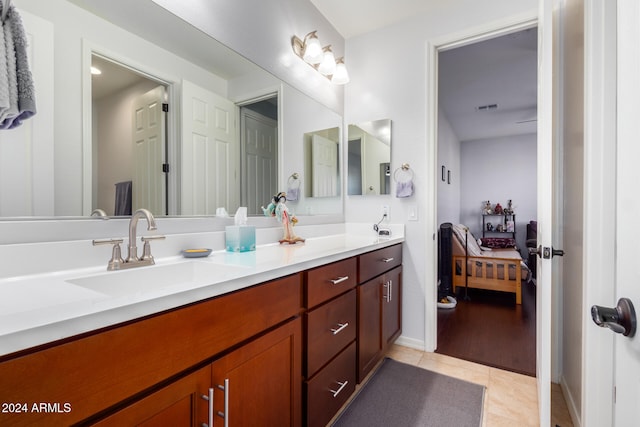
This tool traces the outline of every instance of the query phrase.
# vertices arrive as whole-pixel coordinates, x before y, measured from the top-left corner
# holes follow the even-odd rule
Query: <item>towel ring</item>
[[[395,182],[407,182],[411,181],[414,177],[414,173],[409,164],[408,163],[404,163],[401,167],[397,168],[394,172],[393,177]],[[398,181],[398,177],[403,178],[401,177],[406,177],[400,181]]]
[[[296,172],[293,173],[293,174],[289,176],[287,183],[289,188],[298,188],[300,187],[299,174]],[[296,183],[294,182],[298,181],[298,183],[297,187],[292,187],[292,183]]]

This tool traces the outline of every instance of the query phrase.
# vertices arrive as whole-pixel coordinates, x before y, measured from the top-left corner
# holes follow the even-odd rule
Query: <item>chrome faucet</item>
[[[125,262],[132,262],[139,261],[137,254],[136,237],[137,239],[137,225],[138,221],[141,217],[145,217],[148,223],[147,230],[151,231],[157,229],[155,219],[150,211],[142,208],[135,211],[132,216],[129,223],[129,234],[128,251],[128,255]]]
[[[97,208],[98,209],[94,209],[91,214],[92,218],[94,216],[100,217],[105,220],[108,220],[109,218],[106,213],[103,209]]]
[[[142,256],[138,258],[136,241],[137,235],[137,224],[139,219],[143,217],[147,220],[148,225],[146,230],[156,230],[157,228],[153,214],[148,209],[137,209],[131,217],[129,224],[129,231],[128,254],[127,258],[123,260],[120,254],[120,243],[122,243],[122,239],[114,239],[94,240],[93,245],[110,244],[114,245],[112,256],[107,268],[109,270],[118,270],[140,266],[155,265],[154,257],[151,255],[150,240],[163,239],[166,237],[161,235],[141,237],[144,244]]]

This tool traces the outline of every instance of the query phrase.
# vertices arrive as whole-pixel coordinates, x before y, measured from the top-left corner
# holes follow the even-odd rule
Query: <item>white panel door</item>
[[[183,113],[181,187],[181,214],[186,215],[213,215],[218,207],[223,207],[233,214],[239,205],[238,183],[239,151],[236,135],[235,116],[235,105],[227,99],[187,81],[182,81],[182,109]]]
[[[149,210],[155,215],[166,215],[166,177],[163,171],[166,155],[166,139],[165,114],[162,110],[162,105],[165,99],[165,90],[164,86],[158,86],[135,99],[133,105],[133,146],[134,166],[132,188],[132,212],[140,208],[145,208]]]
[[[313,134],[312,139],[312,197],[332,197],[338,195],[338,143],[319,135]]]
[[[538,245],[552,249],[554,238],[554,225],[553,221],[554,203],[554,192],[555,170],[553,151],[553,0],[540,0],[538,22],[538,94],[537,98],[538,112],[537,141],[537,199]],[[553,274],[553,261],[550,257],[538,258],[537,266],[536,307],[536,375],[538,384],[539,420],[541,426],[550,426],[551,401],[551,318]]]
[[[638,243],[640,239],[640,230],[638,223],[640,216],[640,199],[637,186],[640,181],[640,169],[637,164],[640,157],[640,145],[637,140],[640,133],[640,123],[638,116],[640,109],[640,19],[640,6],[637,1],[629,2],[618,2],[618,58],[617,157],[616,251],[616,275],[612,279],[615,283],[616,301],[603,301],[598,304],[614,306],[619,298],[629,298],[634,305],[637,314],[640,307],[640,271],[638,267]],[[614,362],[614,414],[615,426],[637,426],[640,419],[640,333],[636,332],[634,337],[630,338],[615,333],[615,345],[609,356]]]
[[[249,214],[262,214],[261,206],[266,206],[279,190],[277,185],[277,160],[278,152],[277,129],[277,122],[253,111],[243,108],[241,115],[243,138],[243,192],[242,196],[243,206],[247,206]]]
[[[54,207],[54,119],[53,96],[54,89],[53,72],[53,25],[48,21],[20,10],[28,41],[28,56],[36,93],[37,114],[31,118],[24,121],[19,127],[9,130],[0,130],[0,217],[31,216],[55,216]]]

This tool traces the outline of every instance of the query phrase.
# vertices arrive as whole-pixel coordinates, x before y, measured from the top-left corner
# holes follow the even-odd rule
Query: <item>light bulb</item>
[[[333,74],[331,81],[336,84],[341,85],[348,83],[350,80],[347,69],[342,59],[338,59],[335,72]]]
[[[318,64],[322,61],[323,57],[323,50],[321,44],[314,31],[310,33],[305,37],[303,58],[307,63],[312,64]]]
[[[322,61],[318,67],[318,71],[322,74],[326,76],[334,74],[336,70],[336,65],[335,58],[330,46],[329,46],[324,49],[324,56]]]

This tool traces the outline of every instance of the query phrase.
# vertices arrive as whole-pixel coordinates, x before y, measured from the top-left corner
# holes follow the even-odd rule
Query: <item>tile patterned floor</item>
[[[439,354],[425,352],[405,347],[394,345],[387,355],[395,360],[427,369],[446,375],[487,386],[484,405],[483,427],[539,426],[538,410],[537,387],[536,378],[506,371],[462,360]]]

